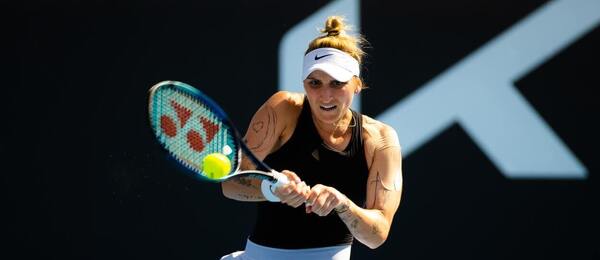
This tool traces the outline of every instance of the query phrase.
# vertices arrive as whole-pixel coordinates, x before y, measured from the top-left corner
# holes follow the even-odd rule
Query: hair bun
[[[327,36],[336,36],[340,34],[341,33],[337,30],[329,30],[331,31],[327,31]]]
[[[346,27],[345,23],[343,18],[338,16],[330,16],[326,21],[324,30],[322,30],[322,32],[327,34],[327,36],[337,36],[341,34],[345,31]]]
[[[311,41],[305,54],[317,48],[334,48],[346,52],[360,63],[365,53],[361,48],[361,45],[366,41],[360,34],[356,35],[348,34],[346,32],[352,29],[351,25],[346,24],[345,19],[339,16],[329,16],[325,22],[325,27],[319,30],[322,34]]]

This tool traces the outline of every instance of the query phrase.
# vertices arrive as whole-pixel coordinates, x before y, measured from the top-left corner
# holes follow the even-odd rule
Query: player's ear
[[[361,79],[357,77],[354,78],[354,79],[356,83],[355,87],[354,94],[356,94],[360,93],[363,88],[363,83]]]

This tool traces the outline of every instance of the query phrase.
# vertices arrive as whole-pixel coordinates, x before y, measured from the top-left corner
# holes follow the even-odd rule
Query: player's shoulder
[[[301,93],[292,92],[286,91],[278,91],[272,95],[267,101],[270,105],[275,105],[296,106],[302,106],[304,97],[305,96]]]
[[[285,91],[279,91],[275,93],[267,100],[266,105],[274,109],[279,112],[286,113],[293,113],[301,110],[303,104],[304,98],[304,94],[300,93]]]
[[[263,105],[260,110],[266,111],[270,111],[274,113],[270,114],[274,117],[273,120],[282,126],[287,129],[289,128],[292,129],[295,127],[295,122],[301,113],[304,99],[304,94],[286,91],[278,91],[271,96]]]
[[[395,146],[399,146],[399,142],[397,134],[394,128],[382,122],[365,115],[362,115],[362,119],[363,123],[362,125],[365,138],[365,144],[371,146],[375,149],[379,147]]]
[[[382,122],[372,118],[366,115],[362,115],[363,127],[363,128],[368,134],[373,135],[396,135],[396,131],[390,126]]]

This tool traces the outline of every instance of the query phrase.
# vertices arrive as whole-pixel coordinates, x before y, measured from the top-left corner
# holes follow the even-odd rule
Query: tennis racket
[[[186,168],[188,173],[200,180],[220,182],[236,177],[245,176],[271,181],[264,183],[269,183],[271,190],[289,182],[286,176],[272,169],[253,154],[243,141],[240,134],[222,108],[214,101],[202,92],[187,84],[175,81],[162,81],[151,87],[149,91],[149,112],[150,124],[154,134],[158,141],[171,157]],[[227,175],[214,177],[203,170],[203,158],[213,153],[219,153],[226,156],[231,163],[231,170]],[[240,170],[242,153],[255,164],[257,170]]]

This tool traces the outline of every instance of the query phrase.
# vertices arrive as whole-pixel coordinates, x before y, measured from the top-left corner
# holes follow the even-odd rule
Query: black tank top
[[[364,205],[366,196],[366,185],[368,174],[368,169],[363,146],[361,113],[353,112],[351,140],[342,154],[327,148],[320,137],[313,123],[311,111],[306,98],[292,137],[277,151],[266,157],[265,162],[274,169],[279,170],[287,169],[294,172],[311,187],[318,184],[334,187],[358,205]],[[340,218],[334,211],[327,216],[321,217],[313,213],[306,215],[304,206],[293,208],[284,204],[269,202],[258,202],[257,207],[257,219],[252,233],[249,238],[253,242],[268,247],[292,249],[322,247],[351,244],[353,240],[353,236]]]

